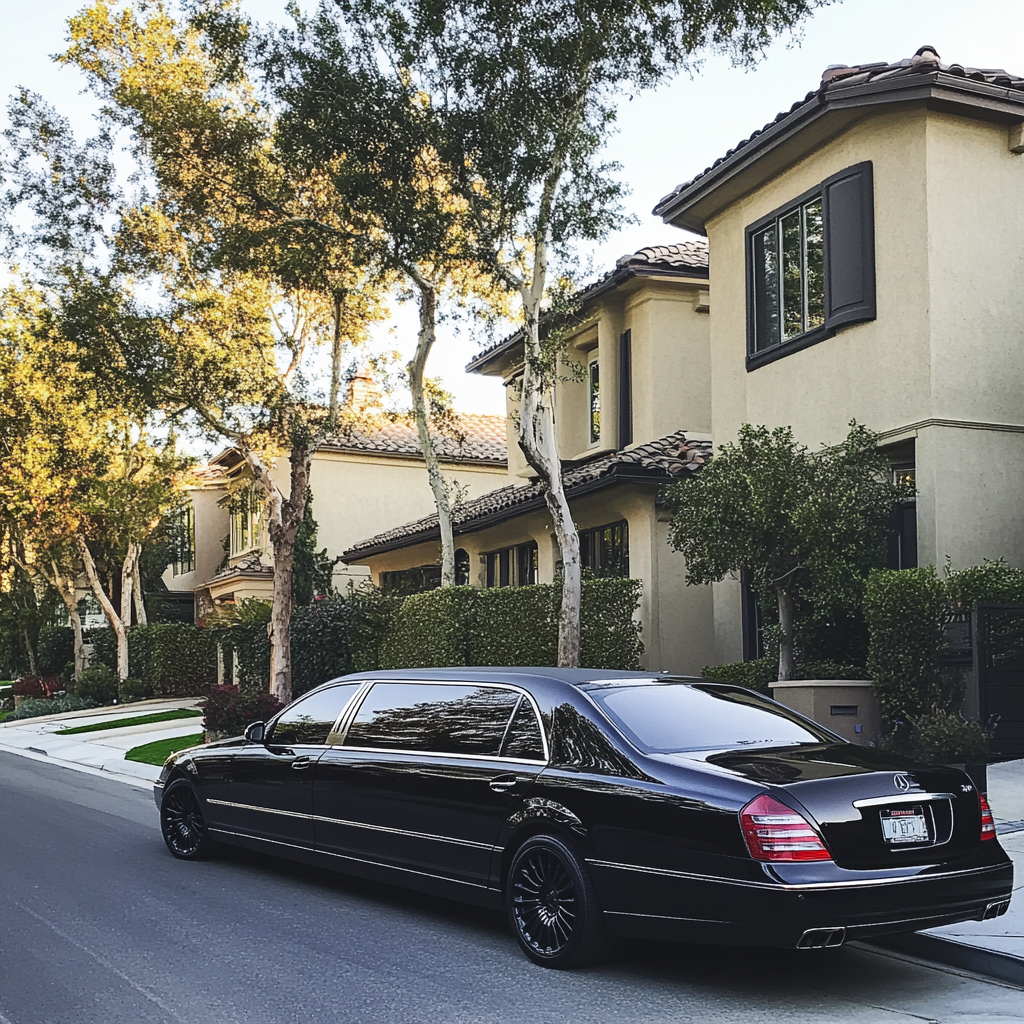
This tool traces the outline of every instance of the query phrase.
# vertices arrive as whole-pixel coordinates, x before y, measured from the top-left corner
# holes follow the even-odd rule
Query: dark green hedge
[[[215,638],[210,631],[185,623],[133,626],[129,631],[129,665],[131,676],[148,684],[155,696],[188,696],[197,695],[217,682],[217,655]]]
[[[39,674],[45,676],[63,674],[69,662],[74,662],[74,638],[73,629],[69,626],[47,626],[40,630],[37,650],[38,656]]]
[[[557,649],[557,612],[561,588],[555,584],[534,586],[483,590],[467,587],[446,588],[413,595],[405,600],[386,635],[381,650],[381,668],[469,665],[494,666],[555,665]],[[634,618],[642,589],[639,581],[627,579],[594,579],[583,581],[581,664],[585,667],[613,669],[638,669],[643,650],[639,624]]]

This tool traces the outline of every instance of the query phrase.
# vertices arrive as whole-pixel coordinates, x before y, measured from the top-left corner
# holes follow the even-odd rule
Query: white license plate
[[[881,812],[881,821],[883,836],[886,842],[893,844],[916,843],[928,842],[930,837],[928,832],[927,821],[919,806],[908,810],[887,810]]]

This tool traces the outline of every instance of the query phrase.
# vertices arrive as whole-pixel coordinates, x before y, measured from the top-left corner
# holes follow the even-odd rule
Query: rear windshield
[[[668,684],[615,686],[588,691],[612,720],[636,746],[648,753],[665,753],[762,745],[788,745],[806,743],[835,742],[834,737],[766,699],[743,689],[710,684]]]

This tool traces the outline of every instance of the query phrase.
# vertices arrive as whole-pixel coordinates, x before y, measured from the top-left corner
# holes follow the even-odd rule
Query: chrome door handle
[[[489,786],[492,791],[499,793],[507,792],[513,789],[518,783],[518,778],[514,775],[503,775],[490,780]]]
[[[296,758],[292,763],[291,767],[296,770],[308,768],[312,763],[311,759],[306,756]]]

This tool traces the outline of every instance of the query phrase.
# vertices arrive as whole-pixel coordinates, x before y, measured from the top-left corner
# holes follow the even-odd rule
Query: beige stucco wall
[[[195,535],[195,570],[175,576],[172,566],[168,566],[162,578],[169,591],[177,592],[190,591],[213,576],[225,557],[224,540],[229,531],[229,518],[227,510],[218,504],[224,497],[226,492],[223,487],[204,487],[190,490],[188,494],[194,509]]]
[[[908,106],[898,111],[874,113],[718,215],[707,226],[715,277],[711,329],[712,418],[716,445],[734,438],[741,423],[792,426],[797,439],[812,446],[841,440],[852,417],[894,441],[915,439],[918,492],[919,562],[964,565],[999,556],[1024,566],[1024,532],[1019,511],[1024,497],[1024,407],[1018,394],[1024,371],[1020,324],[1024,321],[1024,293],[1019,284],[1024,263],[1024,157],[1009,152],[1006,127]],[[874,181],[877,320],[840,329],[834,337],[746,373],[744,228],[839,171],[863,160],[873,161]],[[740,654],[739,585],[729,581],[714,588],[718,660],[735,660]]]
[[[313,459],[310,481],[313,497],[313,515],[318,525],[317,547],[326,549],[332,558],[360,541],[381,532],[431,514],[435,509],[424,463],[414,459],[385,458],[344,453],[318,452]],[[463,465],[443,468],[444,476],[463,489],[467,498],[474,498],[507,484],[505,467]],[[357,583],[367,577],[365,567],[339,565],[335,569],[334,582],[336,587],[344,587],[351,581]],[[273,470],[287,493],[287,464],[280,464]]]

